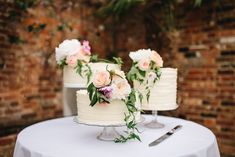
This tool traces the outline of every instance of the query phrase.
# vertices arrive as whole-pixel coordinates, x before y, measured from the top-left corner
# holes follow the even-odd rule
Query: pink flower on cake
[[[74,67],[75,67],[77,63],[78,57],[78,55],[76,54],[69,56],[66,57],[66,63],[69,65],[67,66]]]
[[[100,88],[108,85],[108,83],[109,85],[111,81],[110,78],[110,73],[107,71],[99,71],[101,72],[97,72],[94,77],[93,79],[93,83],[96,88]]]
[[[89,41],[83,41],[82,46],[82,50],[85,55],[91,55],[91,51],[90,53],[91,49],[91,48],[89,44]]]
[[[126,81],[128,80],[123,79],[119,79],[121,80],[117,81],[113,84],[112,85],[113,88],[112,97],[110,98],[114,99],[125,100],[131,92],[131,88],[128,82]]]
[[[150,57],[152,61],[156,64],[157,67],[163,67],[163,62],[162,58],[156,51],[152,51],[151,56],[152,57]]]
[[[107,99],[111,98],[112,93],[113,89],[112,86],[105,86],[107,87],[103,87],[97,90],[102,93]]]
[[[150,63],[149,59],[141,59],[138,63],[137,65],[139,69],[143,71],[147,71],[149,69],[149,65]]]

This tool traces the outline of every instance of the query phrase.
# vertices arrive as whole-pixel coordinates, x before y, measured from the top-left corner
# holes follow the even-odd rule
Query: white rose
[[[150,49],[141,49],[139,50],[134,52],[130,52],[129,55],[130,58],[135,62],[137,62],[142,59],[149,59],[151,55],[151,53],[152,53]]]
[[[76,39],[72,39],[70,40],[64,40],[59,46],[55,48],[56,56],[56,61],[59,62],[61,61],[59,60],[61,60],[67,57],[67,56],[71,56],[79,52],[81,48],[81,43]]]
[[[126,99],[129,95],[131,92],[131,88],[129,84],[126,79],[119,79],[119,80],[112,84],[112,88],[113,90],[111,98],[114,99],[123,100],[121,99]]]

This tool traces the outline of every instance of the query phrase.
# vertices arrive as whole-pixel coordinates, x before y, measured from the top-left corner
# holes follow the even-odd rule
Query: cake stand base
[[[114,141],[115,139],[120,137],[120,134],[116,131],[114,127],[104,127],[102,132],[97,136],[97,139],[103,141]]]
[[[157,117],[157,111],[155,110],[151,112],[153,113],[152,114],[154,118],[153,119],[151,122],[145,124],[146,127],[154,129],[159,129],[164,127],[165,125],[161,123],[158,122]]]

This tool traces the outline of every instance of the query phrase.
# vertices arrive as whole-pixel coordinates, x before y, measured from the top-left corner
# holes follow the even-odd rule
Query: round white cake
[[[109,103],[110,104],[103,103],[105,104],[97,104],[93,106],[93,107],[89,105],[91,103],[90,102],[87,91],[85,90],[78,90],[77,93],[77,112],[78,116],[77,117],[79,122],[81,123],[93,125],[125,125],[125,121],[124,120],[125,116],[124,113],[128,113],[126,105],[123,101],[119,100],[114,100]],[[137,122],[140,120],[140,112],[137,112],[135,116]],[[140,104],[138,100],[136,104],[135,104],[138,109],[140,108]]]
[[[86,76],[82,77],[77,73],[76,74],[76,70],[73,67],[65,66],[63,70],[63,78],[64,86],[67,87],[86,88],[89,83],[87,83],[87,79]],[[93,74],[97,72],[98,71],[102,70],[106,70],[106,67],[109,70],[113,70],[118,69],[119,71],[120,67],[116,64],[104,63],[89,63],[88,65],[90,66],[92,73]],[[92,77],[91,75],[91,79],[92,81]]]
[[[166,110],[172,110],[177,108],[178,106],[176,100],[177,102],[177,69],[171,68],[161,68],[161,75],[160,79],[155,82],[154,86],[150,88],[151,90],[150,89],[149,103],[147,100],[147,93],[145,89],[146,87],[142,84],[136,81],[134,81],[134,88],[140,91],[143,95],[143,99],[141,107],[141,109],[146,110],[159,110],[157,111]]]

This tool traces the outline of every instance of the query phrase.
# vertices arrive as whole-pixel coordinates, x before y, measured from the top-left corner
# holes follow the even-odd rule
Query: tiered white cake
[[[125,116],[124,113],[128,113],[126,105],[122,100],[114,100],[112,101],[108,104],[96,104],[96,105],[92,107],[89,105],[90,101],[86,90],[81,90],[77,91],[77,116],[79,120],[80,124],[81,123],[96,125],[123,125],[125,124],[124,120]],[[136,120],[139,121],[140,119],[140,112],[137,112],[135,116]],[[140,108],[140,104],[138,100],[135,104],[137,108]]]
[[[87,78],[85,76],[83,77],[80,76],[73,67],[67,66],[65,66],[63,72],[64,86],[67,87],[73,87],[82,88],[86,88],[89,83],[87,83]],[[91,81],[93,77],[93,76],[96,72],[102,70],[106,70],[106,67],[109,70],[115,70],[115,69],[119,70],[121,68],[116,64],[104,63],[98,62],[100,63],[88,63],[89,67],[90,66],[92,72]]]
[[[153,87],[150,89],[150,93],[149,102],[147,100],[145,86],[136,81],[134,81],[134,88],[140,91],[143,95],[143,100],[141,108],[144,110],[159,110],[157,111],[166,110],[172,110],[177,108],[178,106],[176,102],[177,94],[177,69],[169,68],[161,68],[161,75],[160,80],[157,80]]]

